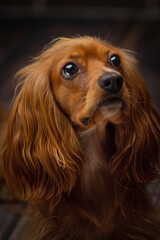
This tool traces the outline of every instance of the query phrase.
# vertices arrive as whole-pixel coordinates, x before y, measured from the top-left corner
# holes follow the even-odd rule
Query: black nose
[[[101,88],[102,88],[108,92],[109,93],[114,94],[119,92],[122,88],[123,84],[123,80],[122,76],[116,73],[112,72],[108,73],[106,73],[101,76],[98,80],[98,82]]]

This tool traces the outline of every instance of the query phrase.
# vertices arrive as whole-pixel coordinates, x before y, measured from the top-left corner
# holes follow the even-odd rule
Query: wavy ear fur
[[[160,147],[160,117],[153,103],[149,92],[144,82],[141,78],[136,67],[136,63],[134,58],[127,54],[128,60],[128,64],[125,64],[125,71],[126,85],[128,89],[129,93],[128,111],[124,115],[124,119],[122,123],[118,125],[115,125],[114,135],[115,137],[116,153],[112,156],[112,166],[113,172],[115,176],[119,183],[123,185],[127,185],[132,182],[141,183],[151,182],[150,181],[159,176],[158,172],[158,168],[160,167],[159,155]]]
[[[80,172],[83,164],[83,158],[80,144],[68,118],[64,115],[56,104],[49,79],[50,75],[49,71],[51,63],[50,59],[46,60],[46,56],[40,56],[31,64],[20,71],[17,76],[21,80],[23,80],[20,92],[16,99],[10,116],[7,135],[3,147],[3,158],[4,174],[7,182],[18,198],[28,201],[35,202],[46,199],[52,199],[55,205],[63,192],[69,193],[74,186],[77,176]]]

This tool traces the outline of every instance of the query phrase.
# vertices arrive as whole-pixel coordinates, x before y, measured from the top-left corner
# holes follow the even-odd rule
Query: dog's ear
[[[55,101],[51,86],[49,69],[54,60],[50,60],[45,52],[45,56],[41,56],[28,66],[21,70],[17,75],[21,82],[21,89],[15,101],[10,117],[2,154],[4,175],[8,184],[18,198],[27,201],[36,202],[45,199],[52,199],[55,205],[63,192],[69,193],[75,184],[77,176],[79,175],[83,164],[83,155],[80,144],[68,118],[60,110]]]
[[[115,125],[115,138],[116,152],[112,158],[112,169],[117,181],[124,185],[130,182],[143,183],[149,182],[155,178],[159,176],[158,171],[160,164],[159,158],[160,152],[160,118],[159,114],[154,105],[147,87],[146,86],[137,69],[135,59],[131,56],[127,54],[128,59],[124,66],[124,70],[126,85],[129,95],[126,112],[125,112],[123,121],[120,125]]]

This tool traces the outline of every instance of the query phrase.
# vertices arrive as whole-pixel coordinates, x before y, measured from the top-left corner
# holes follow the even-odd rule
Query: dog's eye
[[[120,58],[118,55],[112,55],[110,58],[110,62],[113,67],[120,68],[121,67],[121,63]]]
[[[78,68],[76,64],[72,63],[69,63],[63,67],[62,72],[62,77],[66,79],[70,79],[74,78],[77,74],[78,72]]]

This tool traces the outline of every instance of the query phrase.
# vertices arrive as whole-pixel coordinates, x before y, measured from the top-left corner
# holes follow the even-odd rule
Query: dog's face
[[[51,77],[52,87],[56,101],[64,112],[71,120],[74,124],[86,129],[101,121],[110,119],[116,117],[121,118],[121,114],[125,109],[127,107],[129,95],[126,85],[125,75],[123,66],[127,60],[125,52],[110,45],[93,38],[79,38],[81,39],[63,40],[63,52],[59,61],[57,69],[53,71]]]

